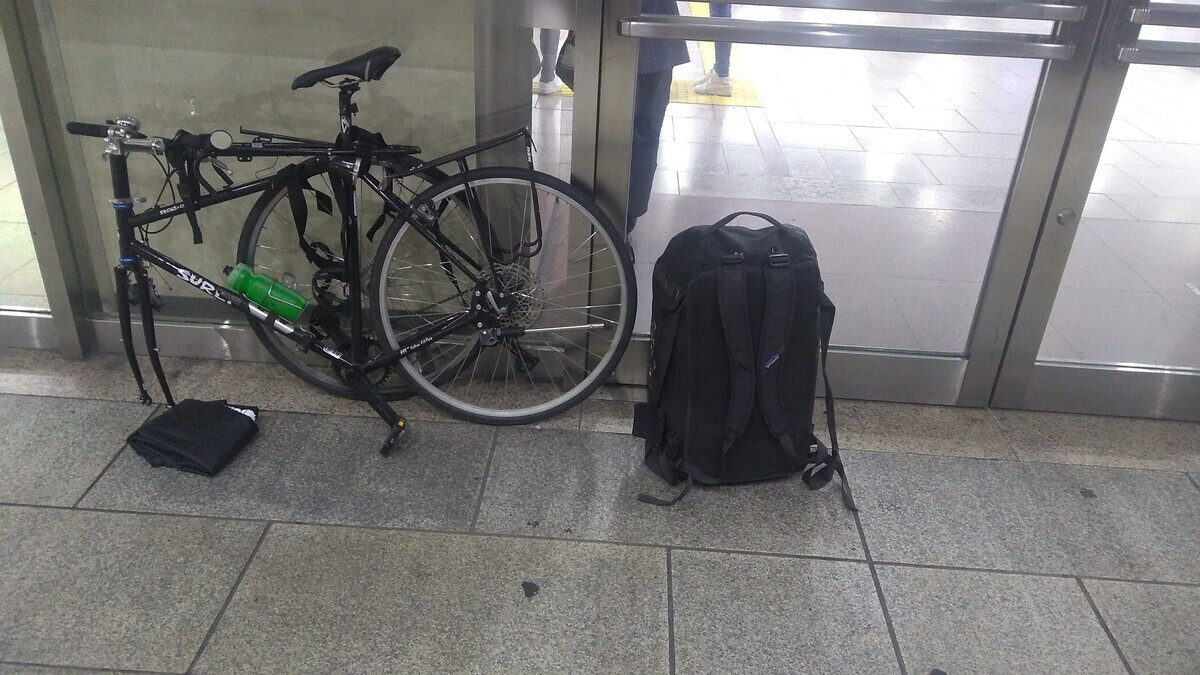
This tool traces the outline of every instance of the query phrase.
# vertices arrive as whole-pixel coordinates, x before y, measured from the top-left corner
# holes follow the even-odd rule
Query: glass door
[[[1048,209],[1041,242],[1031,267],[1026,302],[1022,302],[995,395],[994,405],[1195,420],[1200,419],[1200,136],[1195,113],[1200,101],[1200,4],[1123,2],[1112,10],[1064,160],[1064,169]]]
[[[839,396],[922,402],[985,404],[998,367],[1012,314],[1102,15],[1095,7],[1061,2],[815,2],[676,3],[624,2],[606,22],[617,26],[602,55],[607,65],[624,59],[635,75],[631,97],[602,99],[599,149],[619,147],[604,136],[640,138],[648,56],[666,53],[674,43],[684,45],[687,57],[674,70],[655,155],[637,151],[597,163],[613,182],[629,184],[628,212],[641,296],[638,321],[647,329],[652,265],[668,239],[683,228],[709,223],[734,210],[762,211],[803,227],[814,240],[828,294],[838,306],[832,362]],[[657,160],[647,204],[637,200],[647,158]],[[638,38],[640,45],[625,48],[628,37]],[[623,176],[611,168],[632,166]]]
[[[0,125],[0,248],[6,252],[0,263],[0,309],[32,310],[49,310],[49,305],[33,243],[30,227],[17,181],[17,177],[4,129]]]

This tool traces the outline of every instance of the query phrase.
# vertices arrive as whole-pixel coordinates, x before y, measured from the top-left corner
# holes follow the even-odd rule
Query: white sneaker
[[[694,87],[702,85],[709,81],[710,77],[712,77],[713,73],[714,72],[710,71],[706,72],[704,76],[698,79],[694,80]]]
[[[732,96],[732,92],[733,86],[731,77],[721,77],[713,71],[708,74],[705,80],[694,85],[694,92],[703,95],[722,96],[727,97]]]
[[[538,88],[538,93],[544,95],[559,93],[563,89],[563,85],[560,79],[556,77],[551,81],[547,82],[538,80],[537,84]]]

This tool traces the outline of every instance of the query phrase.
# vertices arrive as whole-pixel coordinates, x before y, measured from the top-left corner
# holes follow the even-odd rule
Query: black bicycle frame
[[[347,369],[358,366],[365,372],[372,372],[392,365],[420,347],[447,335],[477,318],[474,311],[449,316],[434,323],[418,333],[402,346],[364,363],[356,363],[349,360],[340,352],[316,341],[314,336],[303,328],[287,323],[279,317],[253,304],[244,296],[186,267],[157,250],[133,239],[129,248],[137,260],[147,262],[168,272],[187,283],[199,291],[220,301],[251,318],[267,324],[269,328],[292,340],[306,349],[315,348],[318,355]]]
[[[142,325],[151,364],[168,405],[175,404],[160,361],[156,339],[146,263],[159,267],[204,293],[295,342],[305,351],[313,349],[317,355],[341,367],[372,408],[388,423],[392,430],[379,450],[389,454],[406,423],[369,382],[365,374],[393,365],[414,351],[479,319],[477,310],[471,310],[439,320],[419,332],[398,348],[365,362],[359,353],[358,342],[361,338],[361,301],[356,274],[350,274],[350,296],[356,300],[351,322],[356,325],[355,340],[349,357],[319,342],[313,334],[253,304],[244,296],[190,269],[134,237],[135,228],[171,217],[184,209],[184,201],[133,215],[126,156],[112,153],[109,158],[114,198],[113,203],[118,230],[120,262],[114,270],[118,295],[119,323],[126,356],[139,390],[139,399],[146,404],[152,402],[146,390],[132,342],[132,319],[130,315],[129,274],[133,274],[139,286]],[[198,197],[193,204],[196,210],[269,189],[274,183],[272,178],[266,178]],[[347,248],[357,248],[357,229],[353,227],[345,235]],[[351,262],[358,269],[356,254]],[[354,215],[344,213],[344,220]],[[376,184],[372,188],[383,193]]]
[[[135,229],[185,213],[190,215],[205,208],[280,186],[280,174],[211,191],[198,194],[165,206],[156,205],[141,213],[133,213],[134,200],[130,196],[127,160],[123,149],[108,155],[113,188],[113,202],[118,229],[120,263],[114,268],[121,334],[127,359],[144,403],[150,403],[132,342],[129,275],[136,279],[140,296],[142,326],[151,365],[168,404],[175,405],[158,355],[146,262],[168,272],[206,294],[289,339],[340,367],[349,381],[392,429],[380,450],[387,455],[406,424],[369,381],[366,374],[393,365],[416,350],[473,322],[479,328],[498,329],[476,308],[438,320],[409,338],[404,345],[367,360],[363,351],[362,303],[356,183],[360,179],[408,222],[479,289],[483,268],[472,268],[459,258],[467,255],[429,230],[424,221],[429,218],[387,189],[368,172],[372,159],[419,154],[417,146],[390,146],[365,149],[348,146],[356,108],[351,99],[358,85],[342,85],[339,100],[339,117],[342,133],[337,144],[255,131],[256,139],[209,155],[247,160],[254,157],[307,157],[306,162],[328,162],[336,199],[342,211],[342,250],[346,268],[355,272],[347,275],[347,295],[350,303],[351,343],[349,356],[319,342],[313,333],[292,324],[250,302],[245,296],[197,273],[135,238]],[[532,168],[532,138],[527,128],[414,165],[389,177],[395,179],[416,175],[427,169],[455,162],[463,172],[468,171],[467,157],[521,138],[525,141],[528,161]],[[198,171],[198,160],[191,160],[191,171]],[[540,214],[536,214],[539,241],[541,233]],[[467,201],[474,202],[474,195],[468,190]]]

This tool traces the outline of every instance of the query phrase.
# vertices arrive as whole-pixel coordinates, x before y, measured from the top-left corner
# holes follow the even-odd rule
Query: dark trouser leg
[[[555,68],[557,60],[559,45],[560,29],[541,28],[539,35],[541,58],[540,82],[552,82],[555,77]]]
[[[637,219],[647,211],[656,168],[659,143],[666,108],[669,102],[673,70],[639,74],[637,78],[634,113],[627,230],[633,230]]]
[[[714,47],[715,57],[714,70],[719,77],[728,77],[729,75],[731,48],[733,44],[726,42],[715,42]],[[732,3],[710,3],[710,17],[731,18],[732,14]]]

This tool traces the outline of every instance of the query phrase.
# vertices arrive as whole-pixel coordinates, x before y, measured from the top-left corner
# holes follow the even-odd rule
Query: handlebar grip
[[[73,121],[66,124],[66,129],[69,134],[76,135],[91,136],[101,138],[107,138],[109,126],[105,125]]]
[[[79,122],[68,122],[66,126],[68,133],[75,135],[91,136],[101,138],[107,138],[112,122],[107,125]],[[131,132],[126,130],[126,138],[143,139],[147,138],[146,135],[139,132]]]

